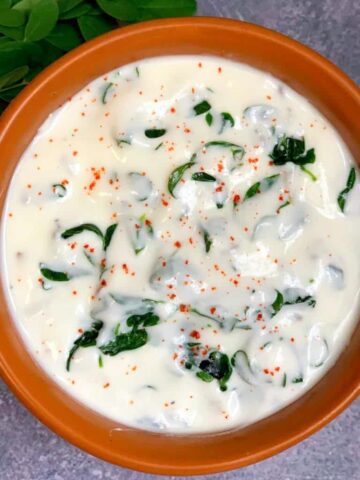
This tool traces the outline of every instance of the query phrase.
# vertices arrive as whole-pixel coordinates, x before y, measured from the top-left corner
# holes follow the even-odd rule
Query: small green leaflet
[[[200,182],[215,182],[216,180],[217,179],[213,176],[205,172],[196,172],[191,175],[192,180]]]
[[[175,188],[179,182],[182,178],[186,170],[192,167],[195,163],[195,161],[196,155],[194,154],[189,162],[185,163],[186,164],[181,165],[174,170],[172,172],[169,177],[168,182],[168,190],[171,195],[175,198],[174,192]]]
[[[273,310],[273,311],[271,315],[272,317],[274,316],[280,311],[284,304],[284,298],[282,294],[282,293],[277,290],[276,291],[277,293],[276,298],[272,304],[271,306]]]
[[[166,133],[166,129],[148,129],[144,132],[146,137],[151,139],[158,138],[162,136]]]
[[[119,147],[122,144],[131,145],[131,139],[123,138],[119,139],[116,139],[116,142]]]
[[[257,182],[250,187],[246,192],[244,197],[244,201],[245,201],[253,197],[257,194],[259,194],[265,192],[270,189],[279,178],[281,174],[276,174],[265,178],[259,182]]]
[[[215,146],[226,148],[229,148],[235,161],[241,161],[245,153],[245,152],[244,148],[240,145],[235,144],[227,141],[217,140],[213,140],[215,141],[210,141],[204,144],[205,149]]]
[[[280,213],[280,210],[290,205],[291,204],[290,201],[287,201],[285,202],[278,207],[277,212],[278,213]]]
[[[61,235],[62,239],[67,239],[73,236],[84,232],[85,231],[89,231],[94,233],[102,239],[103,239],[103,235],[101,231],[96,225],[88,223],[85,223],[78,226],[65,230]]]
[[[247,352],[243,350],[237,350],[233,355],[231,359],[231,364],[234,368],[237,373],[239,374],[243,381],[250,385],[253,383],[253,373],[251,368],[251,364]]]
[[[1,4],[0,5],[0,25],[6,27],[18,27],[24,24],[25,22],[25,16],[23,12],[18,10],[8,8],[3,8]]]
[[[221,134],[225,130],[227,126],[234,127],[235,123],[234,119],[230,113],[226,112],[222,112],[221,114],[222,122],[221,127],[219,133]]]
[[[59,14],[59,9],[56,0],[37,0],[31,8],[28,21],[25,30],[24,39],[29,42],[42,40],[52,31],[56,24]]]
[[[109,92],[112,88],[114,84],[111,82],[109,82],[106,86],[103,92],[102,97],[102,102],[103,104],[107,104],[107,99]]]
[[[274,301],[271,306],[272,310],[271,313],[271,317],[273,317],[281,310],[283,306],[299,304],[303,303],[307,303],[308,306],[314,308],[316,304],[316,301],[314,297],[310,295],[300,296],[302,295],[296,294],[295,296],[291,293],[293,289],[289,288],[282,293],[276,289],[276,297]]]
[[[202,115],[203,114],[207,112],[211,109],[211,105],[205,100],[192,107],[196,116]]]
[[[44,278],[48,279],[49,280],[60,282],[69,281],[71,278],[68,273],[64,272],[58,271],[53,270],[46,267],[42,264],[40,264],[40,271]]]
[[[86,41],[94,38],[100,35],[112,30],[117,24],[110,19],[101,16],[89,15],[83,15],[77,19],[78,26],[83,37]]]
[[[300,166],[300,167],[302,171],[308,175],[313,182],[317,181],[317,176],[303,165]]]
[[[218,351],[214,351],[210,353],[208,358],[201,361],[199,365],[200,372],[197,373],[197,376],[202,380],[208,382],[212,380],[210,378],[218,380],[219,386],[221,391],[226,391],[227,387],[226,382],[230,379],[232,372],[232,368],[229,359],[227,355]]]
[[[49,35],[47,36],[46,41],[65,52],[66,52],[76,47],[82,43],[82,39],[76,28],[72,25],[65,23],[58,23]]]
[[[205,249],[206,253],[209,253],[212,244],[212,240],[207,230],[203,229],[203,236],[205,245]]]
[[[105,234],[103,240],[103,247],[104,251],[106,251],[110,243],[114,233],[116,229],[118,224],[113,224],[109,226],[105,232]]]
[[[135,314],[130,316],[127,320],[127,324],[129,327],[133,327],[133,329],[138,329],[140,326],[145,327],[153,326],[157,325],[160,320],[159,316],[158,316],[151,311],[144,314]]]
[[[305,142],[304,138],[287,137],[284,135],[278,142],[274,147],[272,151],[269,156],[273,161],[274,165],[279,166],[283,165],[290,162],[301,167],[307,164],[315,163],[316,158],[315,151],[313,148],[306,151]],[[310,171],[306,170],[306,174],[313,175]]]
[[[83,332],[80,337],[77,338],[74,342],[74,344],[69,353],[66,364],[66,370],[69,371],[70,369],[70,364],[74,354],[80,347],[83,348],[91,347],[96,345],[96,341],[100,331],[103,326],[103,321],[97,320],[91,324],[91,328]]]
[[[103,368],[103,359],[101,355],[99,355],[98,360],[98,362],[99,368]]]
[[[213,122],[213,115],[209,112],[208,112],[205,117],[206,122],[208,126],[211,126]]]
[[[303,378],[301,377],[297,377],[293,379],[292,382],[292,383],[297,384],[297,383],[301,383],[303,382]]]
[[[114,356],[124,351],[134,350],[143,346],[147,343],[148,335],[145,329],[141,329],[139,330],[133,330],[127,333],[123,333],[116,335],[114,339],[107,343],[99,347],[103,354],[107,355]]]
[[[356,174],[355,167],[352,167],[350,171],[347,179],[346,186],[339,194],[337,200],[337,202],[341,211],[344,212],[345,207],[348,194],[353,188],[355,184],[356,180]]]
[[[87,223],[68,229],[61,234],[62,239],[67,239],[75,235],[81,234],[85,231],[89,231],[94,233],[102,240],[103,246],[104,251],[106,251],[110,243],[117,226],[117,224],[113,224],[108,227],[104,235],[100,229],[96,225]]]

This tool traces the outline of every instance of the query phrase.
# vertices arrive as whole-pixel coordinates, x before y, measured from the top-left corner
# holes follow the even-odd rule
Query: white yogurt
[[[330,124],[304,99],[275,78],[244,65],[214,57],[181,56],[149,59],[114,71],[88,85],[47,119],[22,157],[11,183],[3,220],[4,279],[16,324],[35,359],[60,386],[86,405],[124,425],[168,432],[211,432],[247,425],[278,410],[302,395],[333,365],[355,326],[360,280],[359,244],[360,228],[358,175],[348,151]],[[338,200],[348,181],[348,188]]]

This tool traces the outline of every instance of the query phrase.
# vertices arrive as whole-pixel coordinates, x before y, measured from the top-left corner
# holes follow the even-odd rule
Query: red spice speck
[[[103,287],[107,286],[107,281],[104,279],[102,279],[100,283],[102,287],[103,285]]]
[[[78,155],[78,151],[74,150],[72,153],[73,156],[77,156]]]
[[[240,195],[236,194],[234,194],[233,198],[233,202],[236,206],[239,202],[240,203],[241,198]]]
[[[180,312],[182,312],[183,313],[188,311],[188,306],[184,304],[180,304],[179,308]]]
[[[175,240],[174,245],[176,248],[180,248],[181,246],[181,242],[180,241],[176,241]]]
[[[198,330],[193,330],[190,334],[191,337],[196,339],[200,339],[201,335],[200,332],[196,331]]]
[[[210,309],[210,313],[213,314],[215,314],[216,310],[216,307],[211,307]]]

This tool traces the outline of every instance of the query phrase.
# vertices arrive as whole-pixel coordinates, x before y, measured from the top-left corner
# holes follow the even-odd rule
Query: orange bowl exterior
[[[0,158],[2,174],[0,182],[0,206],[2,210],[11,175],[21,155],[46,117],[67,99],[101,74],[127,63],[154,56],[184,54],[215,55],[246,63],[273,74],[310,100],[329,120],[343,137],[354,157],[360,162],[360,94],[356,85],[335,66],[310,49],[278,33],[253,25],[231,20],[211,18],[184,18],[152,21],[119,29],[89,42],[66,55],[43,72],[13,101],[0,120]],[[213,435],[164,435],[121,427],[117,423],[94,412],[67,394],[40,368],[28,351],[11,317],[2,286],[0,293],[0,370],[3,378],[11,389],[33,414],[54,431],[72,443],[90,453],[115,464],[142,471],[171,475],[192,475],[218,472],[241,467],[261,460],[277,453],[297,443],[326,424],[342,411],[360,392],[359,362],[360,358],[360,323],[337,362],[319,383],[297,401],[271,416],[247,427]]]

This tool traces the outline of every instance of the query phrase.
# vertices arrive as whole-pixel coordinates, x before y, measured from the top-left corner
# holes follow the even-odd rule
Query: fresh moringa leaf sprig
[[[84,42],[109,31],[125,23],[131,23],[150,19],[193,15],[196,10],[196,0],[0,0],[0,110],[4,109],[9,102],[45,67],[66,53]]]

